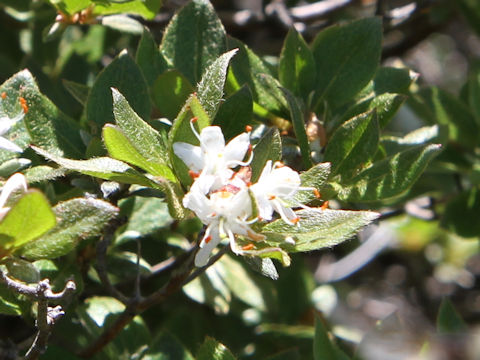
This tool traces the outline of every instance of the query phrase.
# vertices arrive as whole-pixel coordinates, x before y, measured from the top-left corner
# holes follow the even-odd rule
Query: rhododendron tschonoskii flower
[[[224,136],[219,126],[211,126],[205,127],[199,135],[193,127],[193,122],[191,122],[192,130],[200,142],[200,146],[196,146],[182,142],[177,142],[173,144],[174,153],[187,165],[194,175],[199,177],[199,188],[205,195],[208,191],[220,189],[234,174],[232,169],[240,165],[247,165],[243,160],[250,146],[249,133],[243,133],[234,138],[226,146]]]
[[[0,221],[6,215],[10,208],[6,206],[8,200],[13,193],[18,191],[25,192],[27,191],[27,187],[26,180],[24,175],[20,173],[15,173],[9,178],[3,186],[1,190],[0,199]]]
[[[195,266],[200,267],[206,265],[210,256],[211,251],[224,239],[229,239],[231,248],[234,252],[238,253],[238,248],[235,243],[235,235],[238,234],[256,240],[262,239],[263,236],[254,232],[250,227],[251,222],[248,220],[252,212],[252,207],[250,198],[246,184],[242,188],[232,184],[228,184],[223,188],[210,193],[208,197],[198,188],[198,184],[196,181],[192,186],[190,192],[186,194],[183,200],[183,205],[192,210],[207,227],[204,235],[200,243],[200,249],[196,255],[195,260]],[[236,183],[241,185],[241,182]]]

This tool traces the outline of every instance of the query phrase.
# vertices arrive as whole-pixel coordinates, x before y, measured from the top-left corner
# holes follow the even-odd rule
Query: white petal
[[[209,215],[213,212],[211,202],[202,192],[193,190],[195,191],[191,191],[185,195],[182,202],[185,207],[195,212],[196,215],[201,219],[203,223],[207,224],[211,222],[207,219],[209,219]]]
[[[195,257],[195,267],[201,267],[205,266],[208,262],[211,253],[214,248],[220,243],[221,239],[218,233],[218,229],[213,228],[210,234],[211,238],[209,242],[207,243],[204,238],[200,244],[200,248]]]
[[[301,183],[300,177],[298,173],[290,168],[285,166],[285,167],[275,169],[271,172],[272,192],[274,195],[285,198],[292,196],[296,193]]]
[[[26,192],[27,188],[26,180],[24,175],[20,173],[16,173],[10,177],[4,185],[1,192],[0,197],[0,208],[3,208],[5,205],[7,200],[13,192],[17,191],[21,191]]]
[[[259,196],[255,198],[257,206],[259,217],[265,220],[272,220],[273,208],[270,202],[266,197],[267,196]]]
[[[223,153],[225,146],[225,142],[223,134],[219,126],[208,126],[203,129],[200,135],[200,140],[202,151],[206,153],[210,153],[215,155],[218,154]]]
[[[296,224],[292,221],[298,218],[297,217],[293,210],[284,206],[277,201],[272,201],[272,204],[276,212],[278,212],[283,220],[287,223],[291,225],[292,225]]]
[[[272,161],[270,160],[268,160],[265,165],[257,182],[257,184],[264,185],[268,185],[270,173],[272,172]]]
[[[187,143],[181,142],[177,142],[173,144],[173,148],[175,155],[179,157],[190,169],[196,172],[200,172],[203,169],[204,165],[203,159],[200,147],[192,145]]]
[[[242,133],[230,141],[226,146],[224,151],[225,161],[228,162],[238,162],[243,161],[244,157],[247,152],[250,145],[250,136],[246,133]]]
[[[21,148],[17,145],[9,140],[5,138],[0,136],[0,149],[2,149],[14,152],[21,153],[23,152],[22,148]]]

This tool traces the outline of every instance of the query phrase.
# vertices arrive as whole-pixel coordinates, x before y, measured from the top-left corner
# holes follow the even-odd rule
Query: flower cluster
[[[207,226],[195,259],[195,265],[199,267],[206,265],[213,249],[224,240],[229,240],[232,251],[237,254],[241,254],[254,246],[240,247],[236,241],[236,234],[254,242],[265,239],[263,235],[256,232],[250,227],[255,222],[272,220],[274,212],[278,213],[285,222],[292,225],[298,224],[299,219],[291,207],[292,198],[300,188],[300,174],[279,162],[268,161],[256,183],[251,183],[252,172],[249,165],[253,157],[249,132],[242,133],[226,144],[222,131],[218,126],[207,126],[198,135],[191,121],[192,130],[199,140],[200,146],[179,142],[173,144],[174,153],[190,168],[190,175],[194,180],[190,190],[183,199],[183,205],[193,211],[203,223]]]

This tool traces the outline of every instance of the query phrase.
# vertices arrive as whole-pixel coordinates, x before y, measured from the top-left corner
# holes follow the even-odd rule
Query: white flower
[[[15,173],[8,179],[2,188],[0,196],[0,221],[5,216],[10,209],[6,204],[12,193],[19,191],[23,192],[27,192],[27,187],[26,180],[24,175],[20,173]]]
[[[217,190],[226,184],[228,180],[232,177],[234,173],[231,169],[240,165],[247,165],[243,160],[250,146],[249,133],[243,133],[234,138],[226,146],[224,137],[221,130],[218,126],[209,126],[204,128],[198,136],[192,125],[192,129],[200,142],[200,146],[196,146],[182,142],[178,142],[173,144],[174,153],[187,165],[194,175],[200,177],[195,181],[199,183],[198,188],[205,194],[211,191]]]
[[[0,117],[0,149],[8,150],[14,152],[21,153],[24,151],[20,147],[5,137],[4,136],[14,125],[24,117],[24,113],[23,112],[13,118],[9,118],[8,116],[4,116]]]
[[[290,168],[278,162],[272,166],[272,161],[268,160],[262,172],[257,183],[253,184],[250,189],[254,195],[258,209],[259,217],[265,220],[272,220],[273,211],[276,211],[286,223],[293,225],[297,223],[299,219],[290,207],[288,202],[299,190],[304,189],[300,187],[301,182],[299,174]]]
[[[203,238],[200,243],[200,249],[196,255],[195,260],[195,266],[200,267],[206,265],[213,249],[224,239],[229,239],[231,248],[236,253],[240,252],[235,243],[235,235],[240,235],[248,237],[254,240],[263,239],[263,236],[254,232],[250,227],[251,221],[247,220],[251,216],[252,206],[246,185],[240,187],[230,184],[219,190],[211,193],[208,198],[198,187],[198,183],[194,182],[190,191],[183,199],[184,206],[192,210],[207,227]]]

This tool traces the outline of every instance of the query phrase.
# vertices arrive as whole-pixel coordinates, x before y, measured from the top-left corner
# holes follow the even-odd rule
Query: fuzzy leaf
[[[267,235],[267,243],[280,245],[289,252],[301,252],[315,250],[336,245],[352,237],[356,232],[376,219],[380,214],[368,211],[355,211],[322,209],[299,210],[295,213],[300,218],[299,225],[289,225],[280,219],[266,225],[262,228],[262,233]],[[288,244],[284,242],[284,238],[289,236],[294,239],[295,245]]]
[[[56,221],[55,216],[47,200],[43,194],[36,190],[27,190],[29,191],[15,203],[5,216],[0,223],[0,243],[1,251],[13,249],[17,248],[37,238],[56,225]]]
[[[237,48],[222,55],[217,59],[208,67],[203,75],[201,80],[197,87],[197,95],[200,103],[204,108],[207,114],[213,119],[217,112],[223,97],[223,93],[228,66],[232,57],[237,53]]]
[[[157,79],[157,77],[167,69],[168,65],[166,61],[161,54],[151,32],[145,27],[141,38],[137,48],[135,59],[137,64],[141,70],[149,86]]]
[[[165,58],[177,69],[185,75],[192,85],[197,83],[206,69],[211,64],[222,54],[226,51],[226,43],[225,30],[214,9],[210,2],[206,0],[193,0],[180,10],[172,19],[167,27],[161,44],[160,49]]]
[[[214,121],[213,124],[221,127],[227,141],[245,131],[245,127],[252,121],[253,111],[253,101],[251,92],[248,87],[244,85],[224,101],[219,108]]]
[[[292,27],[288,33],[283,46],[279,61],[279,79],[281,84],[296,96],[301,97],[306,101],[315,84],[316,71],[315,62],[312,52],[301,35]]]
[[[141,118],[148,119],[150,115],[150,102],[147,84],[140,69],[126,51],[122,51],[98,76],[89,94],[86,106],[86,113],[88,121],[99,131],[105,124],[114,122],[113,107],[111,88],[116,88],[128,101],[130,105]]]
[[[124,96],[115,89],[112,89],[113,99],[113,109],[116,123],[121,129],[131,144],[142,158],[148,163],[149,167],[151,174],[164,177],[169,180],[176,181],[176,179],[168,166],[168,151],[160,134],[148,124],[139,117],[130,106]]]
[[[211,337],[207,337],[204,343],[200,347],[197,353],[196,360],[234,360],[236,359],[230,351],[222,344]]]
[[[379,139],[379,129],[376,112],[371,111],[353,118],[341,125],[333,134],[326,148],[325,153],[324,160],[330,162],[332,175],[340,174],[344,177],[349,177],[363,164],[365,164],[372,159],[378,147]]]
[[[340,191],[339,195],[342,200],[355,201],[371,201],[382,200],[397,197],[408,191],[424,170],[428,164],[441,150],[441,145],[435,144],[418,146],[401,152],[375,163],[361,172],[349,181],[347,186]]]
[[[20,97],[24,98],[27,106],[28,110],[23,119],[28,135],[23,131],[19,131],[16,135],[23,149],[29,142],[35,145],[40,146],[58,155],[66,156],[77,158],[83,156],[85,148],[80,136],[80,126],[70,118],[63,113],[45,96],[41,94],[36,83],[30,72],[23,70],[6,81],[0,88],[0,92],[5,92],[7,98],[2,101],[2,106],[7,108],[7,112],[11,118],[21,110],[19,101]],[[19,121],[19,126],[23,123]]]
[[[182,108],[188,98],[195,90],[186,77],[176,70],[169,70],[159,76],[153,84],[152,91],[152,97],[155,104],[164,116],[170,119],[174,119]]]
[[[278,161],[281,159],[282,151],[282,144],[280,134],[277,128],[274,128],[269,129],[255,146],[253,152],[254,150],[254,156],[251,164],[252,172],[252,182],[256,182],[258,179],[265,165],[268,160],[272,160],[272,162]]]
[[[93,236],[98,236],[111,219],[113,219],[118,213],[118,208],[102,200],[83,198],[79,198],[66,201],[58,204],[53,209],[58,220],[58,224],[48,232],[34,241],[27,244],[19,250],[19,254],[26,258],[31,260],[44,259],[53,259],[64,255],[72,251],[81,240]]]
[[[313,41],[312,50],[316,65],[317,72],[316,91],[314,102],[318,105],[323,99],[333,106],[337,106],[347,101],[362,89],[374,76],[380,61],[382,34],[382,26],[380,18],[367,18],[365,19],[357,20],[345,25],[334,25],[320,32]]]

